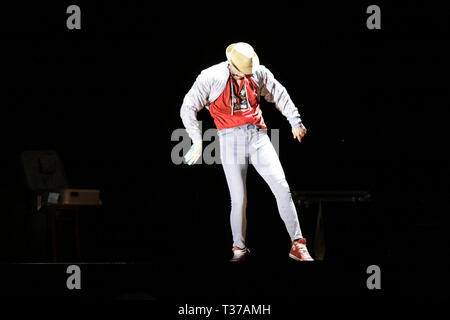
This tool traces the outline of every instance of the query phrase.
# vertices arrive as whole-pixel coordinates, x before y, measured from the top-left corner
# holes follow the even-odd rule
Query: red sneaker
[[[306,244],[306,240],[305,238],[301,238],[297,240],[292,242],[292,246],[289,255],[292,259],[299,261],[314,261],[312,257],[310,255],[307,249]]]
[[[250,250],[247,248],[242,249],[238,247],[232,247],[233,255],[232,259],[228,260],[231,262],[240,262],[244,261],[247,257]]]

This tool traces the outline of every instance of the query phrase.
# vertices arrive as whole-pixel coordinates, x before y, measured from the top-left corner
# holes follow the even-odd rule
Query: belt
[[[253,124],[247,124],[243,126],[247,127],[245,128],[248,129],[260,129],[257,125]]]
[[[231,131],[232,132],[236,130],[243,130],[248,129],[246,130],[255,129],[258,131],[262,130],[260,127],[254,124],[245,124],[240,126],[229,128],[227,128],[219,130],[217,131],[223,133]]]

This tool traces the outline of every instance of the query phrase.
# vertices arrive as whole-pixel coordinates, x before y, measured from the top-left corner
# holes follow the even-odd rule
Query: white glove
[[[185,162],[189,165],[191,165],[195,164],[202,154],[202,141],[200,140],[196,141],[194,141],[191,147],[184,157]]]

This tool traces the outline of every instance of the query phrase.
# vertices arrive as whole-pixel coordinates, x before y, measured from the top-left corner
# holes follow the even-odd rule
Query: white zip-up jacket
[[[225,88],[230,75],[227,61],[209,67],[202,71],[198,76],[192,87],[185,96],[180,110],[180,114],[183,123],[190,138],[194,141],[202,140],[202,134],[197,116],[197,112],[205,107],[208,108],[209,104],[213,102],[221,95]],[[292,101],[286,89],[276,80],[271,72],[264,65],[259,65],[252,77],[257,87],[257,92],[258,102],[262,95],[269,103],[275,103],[276,108],[286,117],[292,127],[297,127],[301,125],[302,121],[298,110]],[[230,115],[232,112],[232,108],[230,104]]]

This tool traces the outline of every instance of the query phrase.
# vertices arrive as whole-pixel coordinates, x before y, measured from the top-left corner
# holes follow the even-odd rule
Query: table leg
[[[81,250],[80,237],[79,218],[79,208],[76,208],[74,213],[75,215],[75,240],[76,244],[77,258],[81,261],[82,261],[81,256]]]

